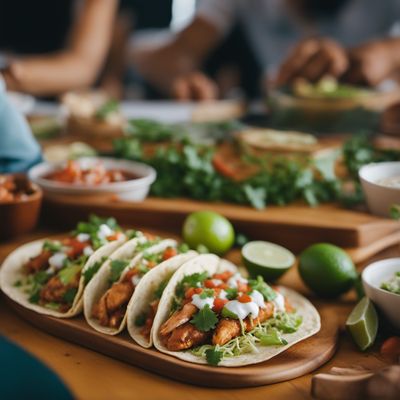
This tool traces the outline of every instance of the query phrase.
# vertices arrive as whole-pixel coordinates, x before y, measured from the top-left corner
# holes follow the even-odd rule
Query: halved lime
[[[346,322],[346,326],[357,346],[363,351],[370,347],[374,342],[377,334],[378,326],[378,318],[377,313],[373,304],[368,297],[363,297],[357,304],[350,314]]]
[[[295,264],[295,256],[287,249],[279,245],[270,242],[262,241],[253,241],[248,243],[243,247],[241,252],[243,261],[248,270],[250,275],[253,276],[261,275],[266,280],[275,280],[281,276]]]

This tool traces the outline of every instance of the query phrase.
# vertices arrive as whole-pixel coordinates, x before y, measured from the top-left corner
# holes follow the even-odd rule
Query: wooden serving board
[[[295,345],[272,359],[262,363],[240,367],[229,368],[225,367],[214,367],[189,363],[159,352],[154,349],[145,349],[134,343],[126,332],[116,336],[105,335],[90,328],[82,317],[71,319],[59,319],[39,314],[25,308],[4,296],[9,304],[20,316],[40,329],[49,333],[111,357],[173,379],[201,386],[233,388],[259,386],[285,381],[310,373],[328,361],[334,354],[337,348],[338,330],[338,324],[336,315],[332,310],[324,309],[320,310],[322,329],[315,335]]]
[[[347,249],[355,262],[361,262],[388,247],[400,242],[400,222],[379,217],[366,213],[341,208],[334,204],[327,204],[316,207],[310,207],[304,204],[295,204],[282,207],[272,206],[262,210],[256,210],[246,206],[222,203],[208,203],[185,199],[172,199],[150,198],[138,203],[119,201],[111,198],[94,196],[79,196],[55,195],[46,198],[45,213],[44,217],[48,222],[67,227],[79,220],[87,218],[88,213],[95,213],[102,216],[114,216],[120,223],[162,229],[179,233],[185,218],[191,212],[201,210],[212,210],[222,214],[232,221],[237,231],[245,234],[252,239],[268,240],[285,246],[297,253],[315,242],[329,242]]]

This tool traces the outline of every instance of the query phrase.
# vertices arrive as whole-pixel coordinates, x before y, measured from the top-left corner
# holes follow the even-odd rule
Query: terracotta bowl
[[[7,240],[11,238],[28,232],[34,229],[38,221],[43,195],[39,186],[29,181],[25,175],[14,174],[18,186],[22,187],[28,194],[27,198],[20,200],[14,200],[2,202],[0,200],[0,240]]]

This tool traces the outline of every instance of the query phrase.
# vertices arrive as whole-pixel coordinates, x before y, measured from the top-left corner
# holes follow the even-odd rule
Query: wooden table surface
[[[310,399],[311,374],[289,381],[262,387],[243,389],[215,389],[183,384],[145,371],[79,346],[54,337],[32,326],[17,316],[5,303],[4,297],[0,297],[0,333],[23,347],[51,367],[65,382],[78,399],[157,399],[170,400],[185,399],[189,400],[210,399],[256,400],[260,399]],[[366,353],[359,352],[351,341],[346,332],[342,329],[337,353],[331,360],[317,371],[326,371],[333,367],[350,367],[361,366],[367,368],[377,369],[385,365],[385,361],[378,356],[378,345]],[[11,242],[0,244],[0,262],[13,250],[23,243],[55,233],[44,229],[38,229],[35,233],[27,235]],[[347,316],[354,305],[355,297],[350,294],[339,301],[324,303],[336,310],[342,328]],[[298,277],[297,271],[294,267],[280,282],[307,294]],[[400,247],[396,246],[374,257],[378,259],[400,255]],[[317,306],[320,301],[310,297]]]

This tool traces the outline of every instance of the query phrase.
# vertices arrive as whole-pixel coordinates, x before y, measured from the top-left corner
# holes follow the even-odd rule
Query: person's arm
[[[201,0],[195,18],[187,27],[177,34],[171,42],[161,46],[138,46],[133,49],[132,56],[133,63],[143,77],[163,92],[183,100],[196,99],[206,99],[215,97],[216,93],[215,86],[205,75],[198,71],[205,58],[218,43],[235,19],[235,0]]]
[[[77,89],[89,86],[94,82],[102,65],[108,49],[118,0],[84,0],[80,14],[72,28],[69,45],[64,49],[56,53],[48,55],[39,55],[13,60],[6,70],[2,71],[8,90],[25,92],[37,95],[55,95],[73,89]]]
[[[317,81],[325,75],[329,75],[338,78],[342,76],[347,70],[349,62],[347,52],[341,45],[334,41],[326,38],[309,38],[298,43],[281,66],[277,78],[276,85],[281,86],[292,82],[299,77],[304,78],[312,82]]]
[[[127,66],[129,37],[133,27],[133,20],[134,16],[129,12],[121,11],[117,17],[114,26],[111,44],[106,63],[101,78],[100,86],[106,93],[114,98],[121,98],[123,95],[123,79]]]
[[[400,38],[388,38],[380,40],[371,41],[348,51],[350,65],[348,71],[344,77],[345,80],[354,84],[368,85],[373,86],[378,84],[400,70]]]

